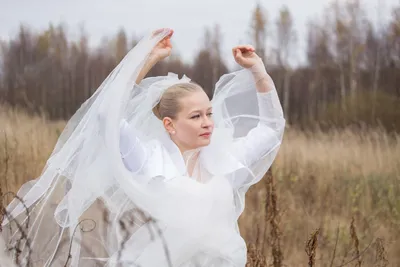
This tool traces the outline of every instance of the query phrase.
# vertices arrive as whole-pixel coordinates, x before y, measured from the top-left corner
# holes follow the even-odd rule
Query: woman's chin
[[[205,140],[201,140],[199,143],[199,147],[209,146],[207,145],[209,145],[211,140],[209,139],[203,139]]]

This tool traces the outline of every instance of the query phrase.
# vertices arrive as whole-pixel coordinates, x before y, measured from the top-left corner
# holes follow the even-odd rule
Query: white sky
[[[76,37],[79,30],[79,26],[83,23],[93,45],[97,44],[104,36],[111,36],[117,33],[118,29],[124,27],[129,37],[135,33],[139,35],[146,31],[161,27],[171,27],[176,31],[173,40],[174,47],[185,61],[190,62],[202,44],[202,37],[206,26],[212,27],[217,22],[221,27],[223,38],[223,54],[228,64],[232,64],[230,53],[230,48],[241,42],[249,42],[248,33],[251,14],[257,1],[253,0],[67,0],[0,0],[0,38],[7,40],[15,35],[21,22],[25,23],[34,29],[39,30],[47,28],[50,22],[58,25],[61,21],[67,25],[69,37]],[[293,16],[299,41],[298,48],[298,58],[300,62],[304,59],[306,26],[307,21],[312,18],[321,17],[330,0],[259,0],[266,9],[271,21],[276,19],[279,10],[282,5],[287,5]],[[375,19],[378,7],[382,10],[383,18],[389,18],[391,6],[398,5],[400,0],[361,0],[371,18]]]

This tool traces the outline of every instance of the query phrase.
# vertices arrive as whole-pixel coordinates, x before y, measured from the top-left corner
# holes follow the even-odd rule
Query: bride
[[[183,267],[195,266],[244,267],[246,263],[246,245],[239,232],[237,221],[244,208],[245,194],[249,187],[259,181],[274,161],[282,140],[285,123],[282,110],[274,84],[263,63],[249,44],[232,48],[233,58],[243,69],[222,76],[215,86],[211,102],[202,88],[185,76],[180,78],[174,73],[159,77],[144,78],[153,65],[170,55],[172,47],[170,41],[174,31],[170,29],[160,29],[144,37],[126,56],[68,122],[42,172],[38,178],[23,185],[15,198],[6,209],[2,235],[15,262],[22,266],[131,266],[154,267],[166,266]]]

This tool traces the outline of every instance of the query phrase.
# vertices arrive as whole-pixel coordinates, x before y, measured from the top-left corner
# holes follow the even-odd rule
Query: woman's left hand
[[[235,60],[241,67],[246,68],[250,68],[254,65],[262,61],[262,60],[255,52],[255,50],[253,46],[249,45],[240,45],[233,48],[232,51]]]
[[[164,59],[170,55],[172,49],[171,38],[174,32],[172,29],[166,28],[162,28],[157,30],[152,34],[155,36],[161,33],[165,32],[166,36],[158,43],[157,44],[151,52],[151,57],[155,59],[157,62]]]

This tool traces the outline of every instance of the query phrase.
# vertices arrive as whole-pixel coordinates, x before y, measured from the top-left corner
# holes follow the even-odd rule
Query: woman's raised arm
[[[246,166],[250,166],[261,159],[267,156],[275,157],[277,150],[281,143],[285,126],[285,121],[282,108],[273,80],[267,72],[261,59],[256,55],[252,46],[241,46],[233,48],[233,52],[236,62],[243,67],[250,71],[254,79],[255,85],[257,92],[257,100],[259,111],[259,121],[256,127],[250,130],[247,135],[235,141],[232,153],[240,162]],[[238,187],[243,184],[251,182],[252,181],[235,181],[235,186]]]
[[[163,31],[167,31],[168,32],[166,37],[159,42],[154,48],[147,59],[142,68],[136,79],[136,84],[139,84],[155,64],[167,57],[171,54],[172,46],[171,42],[170,40],[173,34],[173,29],[163,28],[161,29],[157,30],[152,34],[156,35]]]

